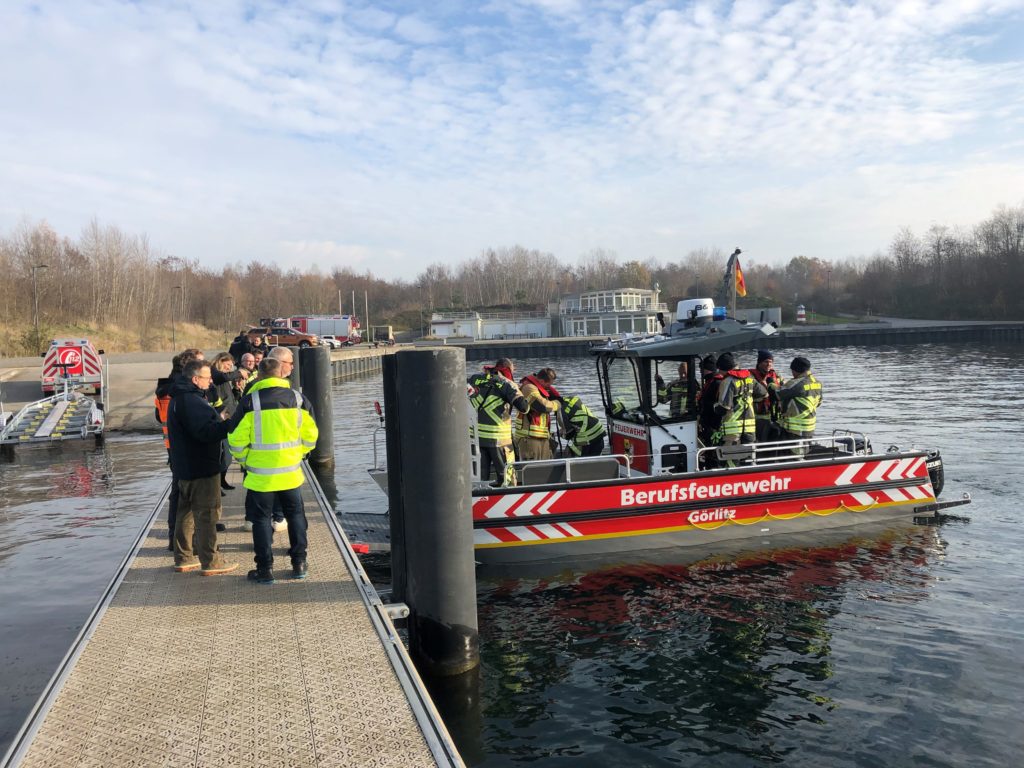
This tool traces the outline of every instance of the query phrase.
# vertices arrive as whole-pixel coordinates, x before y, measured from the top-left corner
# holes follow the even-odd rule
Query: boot
[[[264,568],[258,568],[249,571],[247,577],[250,580],[260,584],[271,584],[275,583],[275,578],[272,570],[268,567]]]

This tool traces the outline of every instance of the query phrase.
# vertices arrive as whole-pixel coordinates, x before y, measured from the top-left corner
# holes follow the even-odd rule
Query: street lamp
[[[833,309],[833,305],[831,295],[831,275],[832,269],[828,267],[827,272],[827,288],[828,310],[828,324],[831,324],[831,318]]]
[[[230,321],[233,317],[233,296],[229,295],[225,297],[225,333],[230,333]]]
[[[41,343],[39,325],[38,295],[37,288],[37,270],[42,269],[46,269],[50,265],[42,264],[38,264],[31,267],[33,292],[35,347],[37,351]]]
[[[176,341],[175,324],[175,297],[172,297],[171,316],[172,338],[172,351],[177,349]],[[172,290],[179,290],[183,291],[183,287],[181,285],[173,286]]]

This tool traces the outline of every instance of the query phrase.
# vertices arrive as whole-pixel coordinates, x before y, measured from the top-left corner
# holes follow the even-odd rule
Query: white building
[[[564,336],[608,336],[626,333],[645,333],[661,331],[661,327],[657,320],[657,312],[664,312],[666,324],[669,320],[666,304],[660,302],[658,287],[653,290],[630,288],[619,288],[566,295],[559,302],[559,315],[561,322],[561,331]]]
[[[434,312],[431,317],[430,328],[430,335],[437,338],[452,338],[457,337],[477,339],[505,339],[546,338],[551,336],[551,319],[545,313],[535,312]]]

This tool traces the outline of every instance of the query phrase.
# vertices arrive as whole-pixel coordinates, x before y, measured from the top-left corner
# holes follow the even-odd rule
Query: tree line
[[[490,248],[456,265],[432,263],[413,279],[389,281],[345,267],[318,265],[300,271],[254,261],[212,268],[197,260],[170,255],[151,245],[147,238],[93,220],[76,239],[60,235],[44,221],[20,223],[0,239],[0,299],[3,322],[20,328],[22,349],[3,349],[6,354],[31,352],[35,301],[45,327],[116,325],[136,331],[143,346],[170,323],[189,321],[231,333],[264,317],[352,312],[363,318],[368,299],[371,323],[389,323],[401,329],[420,329],[431,311],[481,309],[544,310],[564,294],[621,287],[657,288],[671,308],[679,298],[717,295],[730,249],[701,247],[668,264],[655,259],[622,261],[612,250],[596,249],[569,263],[548,252],[519,246]],[[782,306],[788,318],[799,303],[824,314],[882,314],[926,318],[1024,319],[1022,256],[1024,245],[1024,206],[997,208],[988,219],[968,229],[934,225],[921,237],[906,228],[896,233],[887,249],[866,257],[829,261],[813,256],[797,255],[781,266],[749,261],[743,266],[749,295],[737,302],[739,306]]]

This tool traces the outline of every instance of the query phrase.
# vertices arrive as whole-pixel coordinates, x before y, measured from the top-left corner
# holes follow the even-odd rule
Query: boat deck
[[[339,545],[345,541],[318,487],[305,486],[309,524],[309,578],[303,582],[280,578],[290,573],[285,532],[275,534],[279,582],[259,586],[245,579],[252,562],[251,535],[242,529],[244,490],[240,486],[224,499],[227,531],[221,535],[221,550],[240,566],[237,572],[217,577],[175,573],[167,544],[165,516],[161,514],[141,540],[135,557],[130,555],[114,583],[12,748],[6,765],[35,766],[423,766],[462,764],[391,624],[354,557]]]

